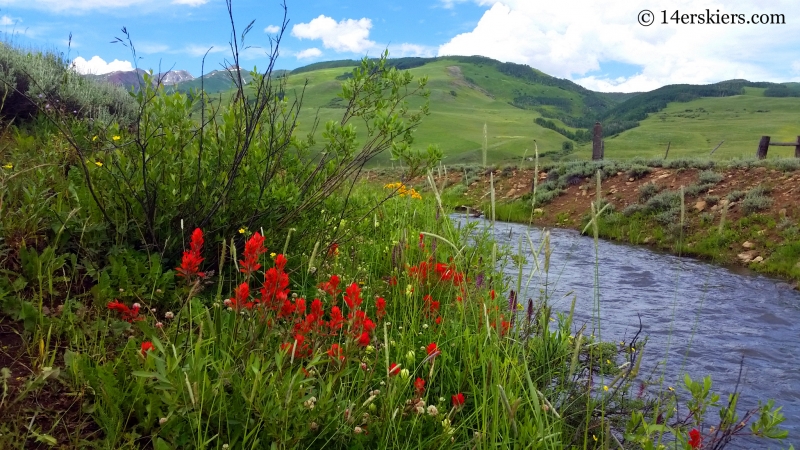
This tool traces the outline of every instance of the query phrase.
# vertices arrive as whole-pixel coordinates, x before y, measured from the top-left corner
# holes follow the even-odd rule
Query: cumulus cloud
[[[398,45],[388,45],[389,55],[391,58],[404,57],[435,57],[437,52],[437,47],[407,43],[403,43]]]
[[[108,63],[98,56],[94,56],[90,59],[88,61],[82,57],[79,56],[72,61],[76,71],[82,74],[104,74],[117,71],[131,71],[134,69],[130,61],[121,61],[116,59]]]
[[[333,18],[321,15],[307,23],[300,23],[293,26],[291,34],[300,39],[322,40],[323,46],[338,52],[346,52],[361,53],[376,46],[374,42],[368,39],[372,23],[369,18],[362,18],[358,20],[348,19],[336,22]]]
[[[315,58],[321,56],[323,52],[317,48],[309,48],[296,53],[295,55],[297,59],[304,59]]]
[[[3,15],[0,19],[0,26],[8,26],[17,24],[22,21],[20,20],[22,19],[12,18],[6,15]]]
[[[281,29],[279,26],[273,25],[268,25],[264,30],[264,32],[272,34],[278,33]]]
[[[147,54],[155,54],[167,52],[171,48],[164,44],[152,43],[148,43],[144,42],[136,45],[136,49],[138,53]]]
[[[592,0],[573,0],[568,8],[561,2],[532,2],[528,0],[475,0],[479,5],[489,7],[473,30],[456,36],[438,48],[438,55],[483,55],[500,60],[526,64],[555,76],[572,79],[589,88],[630,92],[651,89],[670,83],[707,83],[734,78],[774,81],[788,78],[789,68],[776,63],[795,53],[800,44],[800,34],[785,32],[788,25],[707,24],[684,25],[662,24],[661,10],[655,12],[656,22],[647,27],[639,25],[637,18],[641,5],[622,0],[597,3]],[[683,13],[705,13],[708,7],[712,12],[744,14],[748,17],[755,13],[782,13],[787,18],[800,16],[800,3],[793,0],[778,0],[766,8],[753,0],[741,0],[733,6],[724,6],[697,0],[682,0],[671,7]],[[620,78],[599,74],[603,62],[615,62],[642,66],[640,72]]]

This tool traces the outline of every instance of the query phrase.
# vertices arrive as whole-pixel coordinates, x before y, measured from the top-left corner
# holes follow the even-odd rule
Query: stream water
[[[656,374],[664,374],[664,385],[683,390],[683,374],[688,372],[694,380],[711,374],[714,389],[724,401],[735,388],[743,361],[739,412],[756,405],[759,400],[774,399],[787,420],[781,425],[790,432],[785,444],[800,444],[800,294],[786,283],[755,274],[743,269],[735,270],[632,246],[601,241],[596,250],[594,240],[571,230],[551,229],[550,236],[552,252],[547,284],[554,311],[569,312],[573,295],[577,295],[574,324],[592,329],[596,290],[599,286],[601,339],[605,341],[628,341],[638,330],[640,316],[648,341],[640,373],[645,374],[657,367]],[[543,240],[543,230],[525,225],[497,222],[495,226],[495,236],[499,244],[507,244],[516,249],[521,238],[527,243],[526,232],[536,246]],[[765,448],[766,440],[734,439],[733,448]],[[529,294],[523,290],[519,299],[536,298],[543,281],[534,276]],[[529,251],[523,277],[523,289],[529,273],[533,270],[533,259]],[[508,264],[507,275],[516,283],[518,267]],[[456,221],[479,221],[488,226],[487,220],[453,216]],[[709,414],[709,420],[719,419],[716,414]],[[781,448],[772,443],[769,448]]]

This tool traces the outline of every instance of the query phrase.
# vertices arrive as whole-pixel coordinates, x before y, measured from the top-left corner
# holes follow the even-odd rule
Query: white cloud
[[[210,54],[218,53],[230,50],[230,47],[227,45],[208,45],[206,46],[194,44],[190,44],[182,50],[190,55],[197,57],[206,55],[206,51]]]
[[[82,57],[79,56],[73,60],[73,64],[77,72],[84,74],[104,74],[117,71],[131,71],[134,69],[130,61],[121,61],[116,59],[109,63],[98,56],[94,56],[88,61]]]
[[[792,74],[800,76],[800,60],[795,60],[791,65]]]
[[[562,2],[532,2],[528,0],[475,0],[479,5],[489,7],[473,30],[456,36],[438,48],[438,55],[482,55],[500,60],[526,64],[555,76],[572,79],[592,89],[627,91],[645,90],[673,83],[707,83],[736,78],[764,81],[784,81],[789,75],[789,65],[776,63],[795,53],[800,44],[800,34],[787,20],[792,17],[800,17],[800,2],[793,0],[776,0],[766,8],[754,0],[740,0],[723,6],[716,0],[679,0],[670,5],[667,17],[675,10],[688,13],[705,13],[707,8],[712,12],[745,14],[745,20],[755,13],[780,13],[786,16],[788,25],[708,24],[662,24],[661,10],[655,11],[655,23],[647,27],[639,25],[636,17],[643,8],[638,3],[621,0],[599,3],[592,0],[573,0],[567,9]],[[602,63],[614,62],[640,66],[640,72],[622,77],[598,75]]]
[[[388,48],[390,58],[407,57],[435,57],[437,52],[437,47],[407,43],[403,43],[398,45],[389,45]]]
[[[317,48],[309,48],[296,53],[295,55],[298,60],[301,59],[315,58],[321,56],[323,52]]]
[[[207,3],[209,1],[207,0],[173,0],[172,4],[178,4],[192,6],[199,6]]]
[[[272,34],[278,33],[281,29],[281,27],[274,25],[268,25],[264,30],[264,32]]]
[[[300,23],[292,27],[292,35],[301,39],[321,39],[325,48],[330,48],[337,52],[347,52],[360,53],[375,47],[375,42],[368,40],[369,34],[372,24],[371,19],[363,18],[358,20],[348,19],[336,22],[333,18],[321,15],[307,23]]]
[[[21,19],[13,18],[10,17],[6,15],[3,15],[0,19],[0,26],[8,26],[17,24],[22,21]]]
[[[469,0],[440,0],[442,4],[443,8],[450,9],[454,8],[455,4],[459,3],[463,3]]]

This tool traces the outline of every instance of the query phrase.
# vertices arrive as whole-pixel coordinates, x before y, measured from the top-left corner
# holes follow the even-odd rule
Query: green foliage
[[[701,172],[698,176],[698,183],[703,184],[709,184],[714,185],[718,183],[724,179],[724,175],[714,171],[706,170]]]
[[[133,121],[135,110],[135,104],[127,93],[122,89],[113,85],[93,82],[80,75],[69,67],[69,63],[63,55],[54,52],[28,51],[18,48],[7,42],[2,42],[0,46],[0,113],[5,121],[29,121],[40,112],[48,114],[60,114],[76,118],[89,118],[105,123],[116,121],[127,125]]]

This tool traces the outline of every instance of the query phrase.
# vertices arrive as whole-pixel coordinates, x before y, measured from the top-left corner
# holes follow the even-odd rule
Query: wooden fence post
[[[797,144],[795,147],[795,156],[796,158],[800,158],[800,136],[798,136],[797,139]]]
[[[603,160],[602,135],[602,127],[600,122],[596,122],[594,126],[593,133],[593,143],[592,160]]]
[[[667,145],[664,157],[665,161],[666,160],[668,155],[671,143],[671,141],[668,141],[668,145]]]
[[[762,136],[759,144],[756,157],[760,160],[767,158],[767,154],[770,140],[770,136]]]

